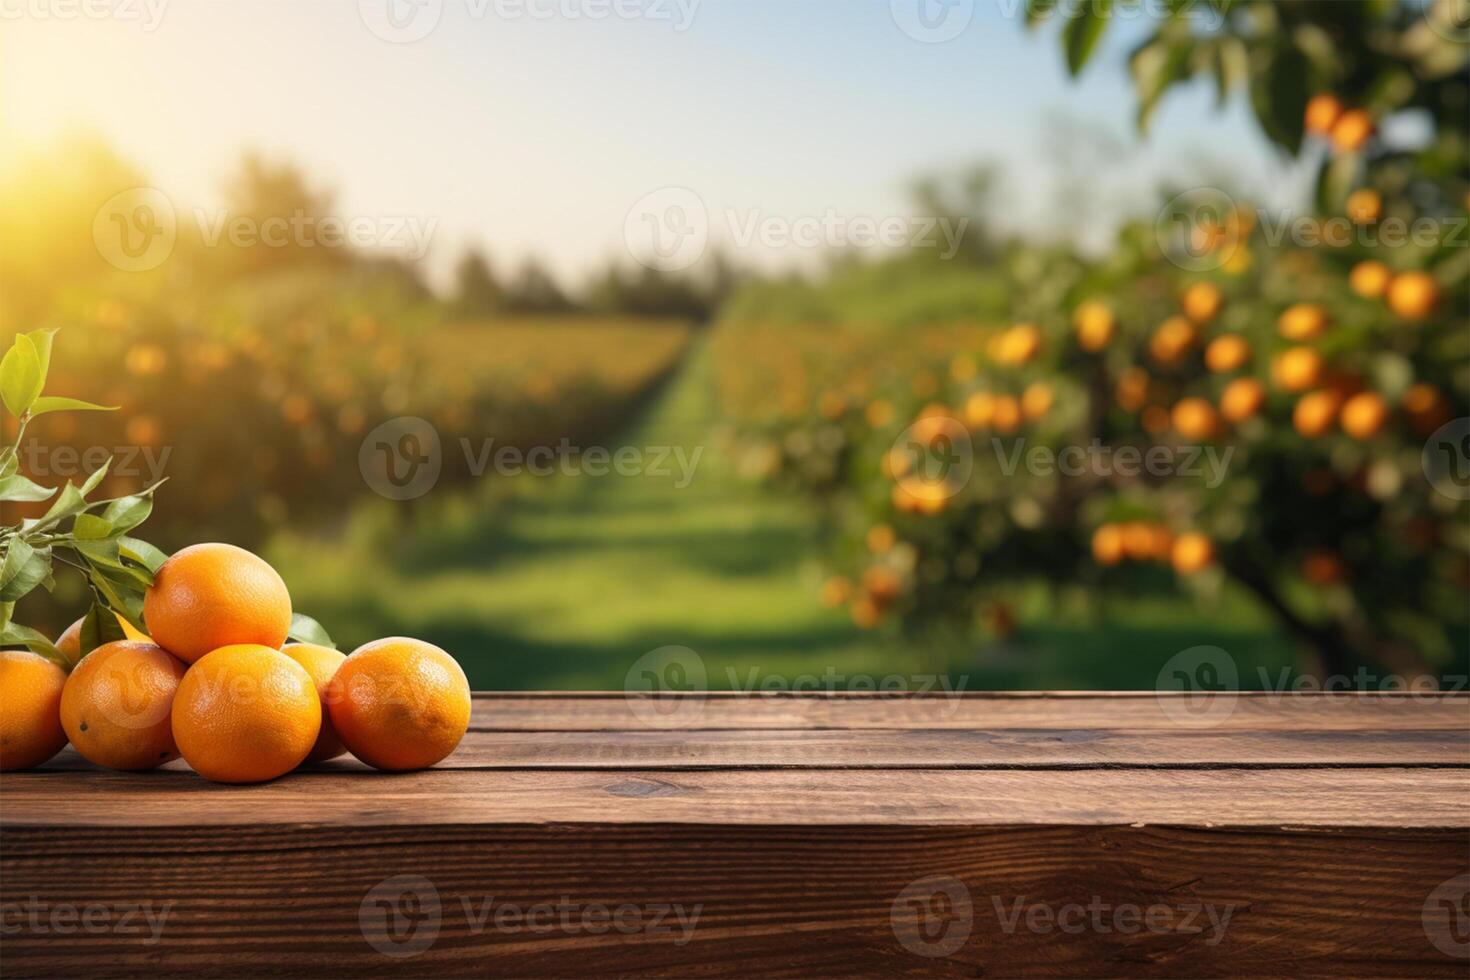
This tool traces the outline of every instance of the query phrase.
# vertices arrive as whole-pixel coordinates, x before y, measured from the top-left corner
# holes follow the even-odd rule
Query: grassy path
[[[1022,610],[1024,627],[1011,641],[920,653],[888,634],[857,631],[842,611],[826,610],[815,600],[822,575],[813,538],[814,523],[799,502],[744,483],[732,473],[711,431],[715,423],[711,353],[701,339],[683,367],[619,446],[680,448],[687,458],[699,451],[694,478],[684,486],[673,458],[667,475],[486,478],[478,488],[433,491],[412,509],[376,500],[355,509],[341,538],[283,536],[268,551],[292,589],[298,608],[321,619],[345,649],[382,635],[409,634],[436,642],[459,657],[476,689],[622,689],[629,668],[647,652],[675,644],[698,652],[711,688],[839,684],[949,670],[965,688],[1151,688],[1160,665],[1179,650],[1202,644],[1222,646],[1238,661],[1243,686],[1261,686],[1260,669],[1290,664],[1292,654],[1254,609],[1236,599],[1209,615],[1178,599],[1144,600],[1108,608],[1100,619],[1062,614],[1043,607]]]

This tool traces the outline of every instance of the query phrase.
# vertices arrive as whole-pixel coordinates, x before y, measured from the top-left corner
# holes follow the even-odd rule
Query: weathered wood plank
[[[1339,830],[1328,832],[1116,827],[594,826],[487,827],[478,825],[306,828],[6,829],[0,895],[8,914],[4,954],[6,976],[95,974],[122,976],[574,976],[578,975],[725,976],[1363,976],[1464,977],[1465,962],[1433,945],[1439,923],[1425,912],[1430,895],[1465,862],[1465,831]],[[54,931],[57,908],[101,910],[92,927]],[[137,916],[121,932],[119,912],[142,902],[153,919]]]
[[[438,765],[439,769],[612,769],[777,768],[865,769],[878,768],[1083,768],[1116,767],[1181,768],[1470,766],[1470,730],[1303,731],[1184,731],[1100,729],[996,730],[925,729],[763,730],[747,731],[716,730],[623,732],[611,739],[603,732],[469,732],[455,753]],[[43,768],[47,771],[93,771],[97,769],[69,748]],[[366,769],[348,756],[322,768],[331,771]],[[168,768],[188,769],[181,760]]]
[[[709,771],[439,770],[402,774],[351,772],[296,773],[269,784],[237,787],[210,784],[187,772],[87,773],[85,797],[80,788],[83,774],[7,773],[0,784],[0,824],[108,827],[292,824],[379,825],[547,823],[872,824],[973,826],[1023,824],[1091,826],[1132,823],[1195,826],[1297,826],[1470,827],[1470,769],[1404,769],[1040,770],[715,770]]]
[[[619,731],[630,730],[947,728],[988,730],[1106,728],[1179,730],[1470,730],[1470,694],[1362,693],[1320,694],[1222,693],[1209,697],[1147,692],[1091,693],[820,694],[711,692],[702,694],[630,695],[619,693],[549,694],[475,694],[472,728],[487,731]]]

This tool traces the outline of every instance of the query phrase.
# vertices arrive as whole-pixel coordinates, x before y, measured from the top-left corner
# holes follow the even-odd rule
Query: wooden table
[[[385,776],[346,760],[252,788],[210,785],[178,763],[145,775],[99,771],[67,752],[43,771],[0,776],[0,972],[4,975],[662,975],[1169,976],[1466,976],[1470,962],[1470,697],[1395,695],[1219,695],[1206,712],[1179,696],[1147,694],[962,695],[477,695],[471,732],[455,755],[435,771]]]

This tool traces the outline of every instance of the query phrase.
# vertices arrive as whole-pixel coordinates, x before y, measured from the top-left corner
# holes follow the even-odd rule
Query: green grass
[[[460,659],[476,689],[621,689],[633,664],[649,651],[675,644],[698,653],[710,688],[805,684],[853,686],[895,675],[907,678],[944,672],[965,688],[1151,688],[1160,665],[1177,651],[1199,644],[1221,645],[1237,658],[1247,686],[1256,684],[1256,668],[1290,664],[1290,653],[1254,610],[1237,600],[1205,618],[1181,602],[1134,602],[1100,616],[1032,608],[1020,631],[1004,643],[930,641],[919,648],[885,632],[865,633],[816,600],[821,577],[814,522],[802,503],[742,482],[724,466],[713,410],[710,354],[702,345],[620,445],[704,447],[695,478],[684,488],[672,476],[492,477],[477,488],[435,491],[413,508],[378,501],[355,510],[340,533],[277,537],[267,553],[289,582],[297,608],[322,620],[344,648],[381,635],[408,634],[440,644]]]

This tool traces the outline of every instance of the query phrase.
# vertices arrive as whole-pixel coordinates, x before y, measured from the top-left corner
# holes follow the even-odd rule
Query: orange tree
[[[874,378],[872,369],[807,379],[805,407],[761,428],[765,471],[818,489],[833,520],[837,573],[823,589],[826,602],[847,605],[861,626],[894,619],[911,631],[943,622],[1011,629],[1010,597],[1032,582],[1098,592],[1179,589],[1205,597],[1232,581],[1252,594],[1334,675],[1363,664],[1418,668],[1462,657],[1470,573],[1460,439],[1467,384],[1467,120],[1466,45],[1453,29],[1451,4],[1180,1],[1131,55],[1142,126],[1170,86],[1201,73],[1215,76],[1223,97],[1244,88],[1266,135],[1285,151],[1321,159],[1315,214],[1287,216],[1258,211],[1208,188],[1185,192],[1154,220],[1126,226],[1108,258],[1089,262],[1063,250],[1012,246],[1000,258],[1014,323],[966,353]],[[1111,21],[1112,3],[1030,3],[1031,22],[1059,19],[1069,65],[1079,73]],[[1395,123],[1417,116],[1413,142],[1394,138]]]

